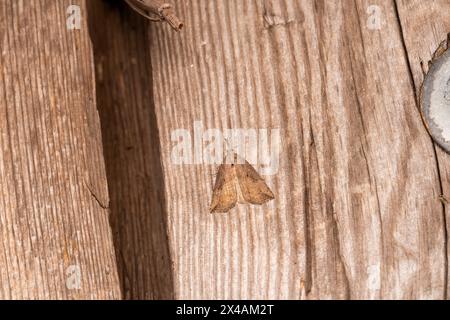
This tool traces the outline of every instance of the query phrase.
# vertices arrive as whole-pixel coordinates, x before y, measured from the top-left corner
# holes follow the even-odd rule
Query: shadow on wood
[[[95,56],[97,88],[97,102],[101,120],[106,165],[110,196],[111,220],[122,290],[125,299],[170,299],[174,297],[173,279],[166,227],[166,213],[159,138],[154,108],[152,85],[152,73],[146,20],[141,18],[120,1],[89,1],[88,6],[90,30]]]

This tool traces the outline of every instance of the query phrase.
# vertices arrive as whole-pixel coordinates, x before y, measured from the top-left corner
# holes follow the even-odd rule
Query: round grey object
[[[450,50],[447,50],[433,62],[429,71],[425,78],[422,89],[421,98],[421,110],[424,120],[431,135],[434,141],[448,153],[450,153]]]

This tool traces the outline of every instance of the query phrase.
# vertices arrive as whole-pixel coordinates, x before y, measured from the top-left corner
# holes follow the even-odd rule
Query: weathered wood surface
[[[417,97],[418,97],[424,77],[424,73],[428,72],[428,62],[432,60],[432,56],[442,41],[445,41],[450,31],[450,0],[428,1],[422,1],[414,0],[406,1],[402,0],[397,2],[398,10],[403,32],[404,42],[408,55],[411,73],[415,88]],[[450,200],[450,157],[440,148],[436,145],[435,147],[436,155],[435,161],[440,173],[440,178],[441,192],[444,199]],[[448,231],[450,227],[450,208],[449,203],[443,200],[444,218],[446,222],[446,230],[444,230],[447,236],[445,244],[447,252],[447,258],[450,254],[448,246]],[[448,271],[448,258],[445,262],[446,268],[446,293],[447,299],[450,298],[449,294]]]
[[[102,126],[105,157],[110,195],[110,212],[123,295],[127,299],[169,299],[174,298],[172,272],[166,230],[166,202],[163,186],[158,134],[152,94],[152,76],[148,35],[148,22],[120,1],[88,1],[91,38],[93,39],[96,69],[97,100]]]
[[[174,0],[175,8],[186,24],[181,33],[174,33],[167,24],[149,24],[116,1],[88,1],[95,60],[89,38],[85,1],[17,0],[0,3],[0,258],[0,298],[121,298],[133,299],[186,298],[388,299],[448,298],[448,205],[439,196],[450,200],[450,157],[434,146],[422,123],[416,100],[428,59],[450,30],[450,4],[449,0],[423,1],[229,0]],[[264,177],[277,198],[263,207],[239,206],[228,214],[209,214],[209,207],[217,166],[205,164],[175,165],[170,157],[175,143],[170,136],[177,129],[193,130],[194,121],[202,121],[204,128],[281,128],[280,165],[277,174]],[[83,17],[81,30],[66,30],[66,9],[69,4],[81,4]],[[81,289],[68,289],[70,266],[81,267]],[[379,6],[382,20],[381,29],[368,28],[372,5]],[[97,104],[102,122],[106,164],[105,171]],[[112,235],[107,206],[111,215]]]
[[[95,102],[93,60],[86,19],[82,20],[81,30],[68,31],[66,27],[66,9],[71,4],[79,4],[85,13],[85,0],[71,1],[36,0],[32,1],[1,1],[0,9],[0,200],[0,299],[87,299],[120,298],[120,291],[111,232],[108,219],[108,192],[102,152],[100,126]],[[75,278],[78,267],[80,271],[80,286]]]
[[[154,98],[160,137],[167,207],[169,241],[174,267],[174,284],[177,298],[308,298],[400,298],[445,298],[447,279],[447,239],[442,205],[440,201],[441,183],[433,145],[423,125],[417,107],[395,1],[316,1],[274,0],[178,1],[173,2],[186,25],[182,33],[175,33],[167,26],[153,25],[150,33]],[[193,122],[201,120],[205,128],[282,128],[282,137],[279,172],[266,178],[277,199],[262,207],[240,206],[228,214],[211,216],[208,211],[216,165],[174,165],[171,160],[173,130],[181,128],[193,131]],[[373,31],[367,27],[369,5],[381,7],[383,22],[381,29]],[[412,3],[399,1],[406,11]],[[443,7],[436,9],[443,12],[449,3],[440,1]]]

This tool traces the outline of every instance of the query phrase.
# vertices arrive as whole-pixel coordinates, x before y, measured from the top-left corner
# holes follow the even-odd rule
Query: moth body
[[[226,213],[236,206],[236,203],[248,203],[256,205],[261,205],[275,198],[273,193],[255,169],[246,161],[242,159],[235,153],[230,164],[225,161],[219,167],[213,192],[212,202],[210,208],[211,213]]]

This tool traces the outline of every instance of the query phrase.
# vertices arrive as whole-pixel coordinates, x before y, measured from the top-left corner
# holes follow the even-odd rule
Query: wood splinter
[[[175,13],[171,4],[166,3],[161,0],[125,0],[131,8],[132,8],[140,14],[145,17],[151,21],[166,21],[174,30],[178,31],[182,29],[183,25],[182,21],[177,17]]]

